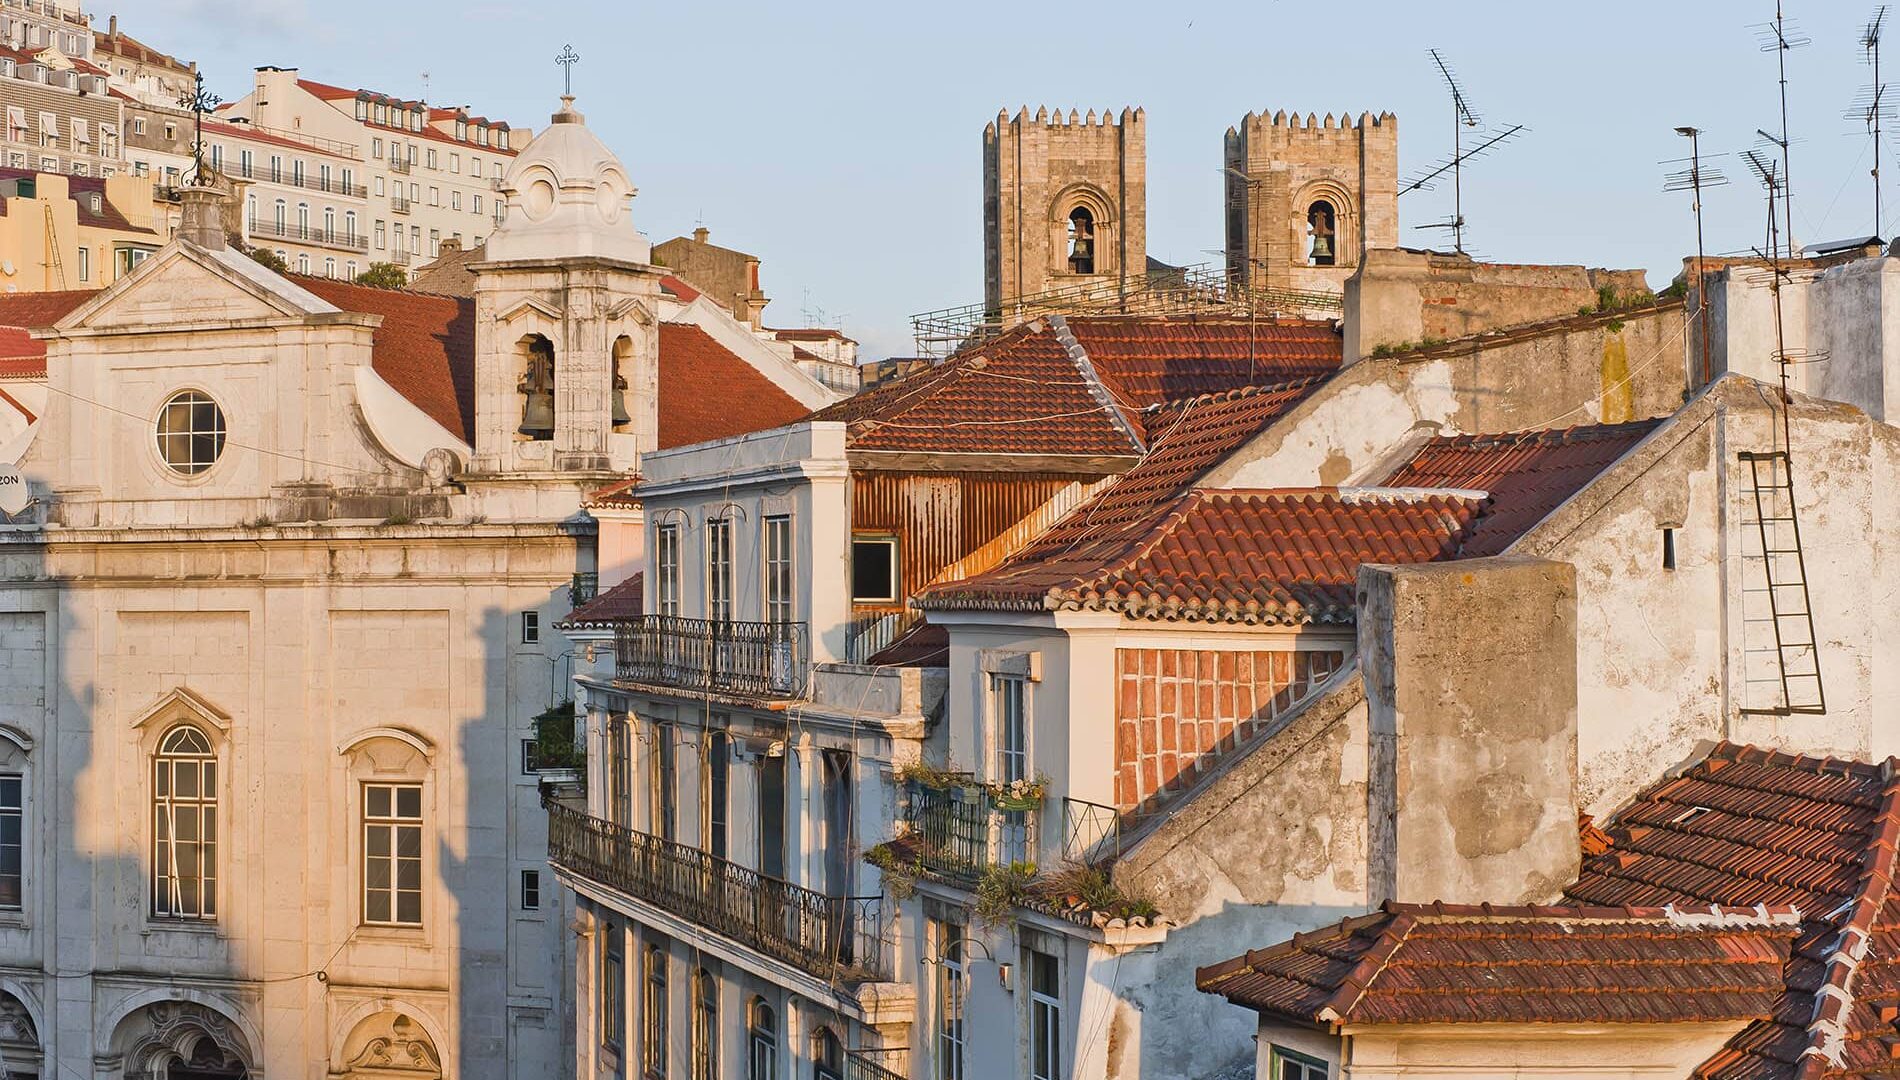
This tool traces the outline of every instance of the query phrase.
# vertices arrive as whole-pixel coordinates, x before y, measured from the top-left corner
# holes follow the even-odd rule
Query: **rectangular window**
[[[614,824],[627,828],[632,828],[632,762],[631,723],[626,716],[617,714],[609,718],[609,813]]]
[[[794,618],[794,588],[792,522],[790,516],[772,516],[764,518],[765,608],[766,621],[773,623],[791,623]]]
[[[415,784],[365,784],[364,789],[364,922],[374,924],[415,926],[421,924],[422,787]]]
[[[657,601],[656,612],[663,616],[676,616],[680,613],[681,530],[677,522],[659,525],[656,533]]]
[[[539,910],[541,905],[541,884],[539,870],[521,870],[521,907],[525,910]]]
[[[539,613],[531,610],[521,612],[521,641],[525,644],[535,644],[539,642]]]
[[[1061,1002],[1057,960],[1054,955],[1034,950],[1025,950],[1023,969],[1028,979],[1030,992],[1030,1050],[1031,1080],[1059,1080],[1063,1076],[1061,1060]]]
[[[372,158],[379,160],[383,158],[383,140],[380,138],[372,138]]]
[[[19,774],[0,774],[0,909],[16,911],[23,909],[23,777]]]
[[[1273,1045],[1271,1049],[1269,1080],[1328,1080],[1328,1065],[1323,1061]]]
[[[620,927],[611,921],[603,923],[604,942],[602,952],[601,997],[601,1041],[603,1045],[617,1051],[624,1043],[625,995],[624,935]]]
[[[720,729],[707,737],[707,777],[706,850],[718,858],[728,858],[728,814],[731,754],[730,739],[725,730],[730,721],[729,715],[715,714],[714,722]]]
[[[79,280],[83,282],[90,281],[91,277],[91,250],[81,245],[77,250],[77,265]]]
[[[643,1064],[645,1075],[653,1080],[665,1080],[667,1073],[667,1035],[669,1002],[666,952],[660,945],[650,945],[645,952],[645,991],[642,1001]]]
[[[858,603],[893,603],[899,599],[898,566],[898,540],[894,537],[854,537],[852,548],[852,600]]]
[[[667,840],[674,840],[677,815],[677,796],[675,762],[675,743],[672,726],[668,724],[655,724],[653,750],[650,760],[651,832]]]
[[[521,753],[521,771],[524,775],[538,773],[540,768],[538,760],[538,740],[531,738],[525,738],[520,741]]]
[[[471,209],[473,213],[478,214],[483,213],[483,196],[479,193],[472,195],[472,205]]]
[[[451,200],[451,204],[450,209],[458,211],[462,209],[462,204],[461,191],[452,189],[450,194]]]
[[[1001,785],[1028,779],[1027,682],[1024,677],[1013,675],[992,675],[992,701],[993,737],[996,754],[994,779]],[[999,840],[1004,858],[1010,862],[1033,859],[1029,841],[1029,813],[1020,809],[999,814]]]
[[[733,616],[733,583],[732,520],[728,518],[716,518],[707,522],[707,611],[709,619],[716,622],[730,622]]]
[[[786,776],[785,757],[766,756],[760,763],[758,795],[758,865],[760,873],[773,878],[783,879],[785,858],[785,816]]]
[[[936,1080],[966,1080],[964,1068],[964,1032],[965,969],[962,957],[962,928],[954,923],[932,922],[939,953],[934,990],[936,1057]]]

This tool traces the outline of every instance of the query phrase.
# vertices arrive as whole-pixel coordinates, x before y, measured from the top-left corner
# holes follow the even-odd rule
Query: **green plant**
[[[385,526],[403,526],[416,524],[419,519],[412,511],[405,509],[399,509],[391,513],[380,523]]]
[[[1678,299],[1686,297],[1688,286],[1686,277],[1679,276],[1667,287],[1662,292],[1659,296],[1666,299]]]
[[[280,274],[287,274],[291,271],[285,259],[274,252],[265,248],[236,243],[234,246],[242,253],[264,266]]]
[[[1006,865],[991,865],[985,869],[975,889],[975,913],[986,926],[992,926],[1010,919],[1014,908],[1031,898],[1031,888],[1037,873],[1036,864],[1027,862],[1013,862]]]
[[[893,774],[899,783],[912,784],[934,790],[946,790],[971,783],[968,774],[949,768],[939,768],[921,761],[908,762],[897,767]]]
[[[921,859],[906,863],[889,844],[878,844],[865,853],[865,860],[880,869],[885,889],[895,901],[901,903],[911,898],[915,894],[917,881],[923,870]]]
[[[408,275],[399,265],[387,262],[372,262],[365,271],[357,275],[354,280],[356,284],[380,288],[393,289],[406,288],[409,283]]]
[[[242,522],[243,527],[249,529],[261,529],[271,527],[274,523],[271,518],[266,514],[262,514],[258,516]]]
[[[575,743],[576,705],[569,699],[533,717],[535,733],[535,758],[539,767],[585,769],[586,751]]]
[[[1059,907],[1099,912],[1111,918],[1127,919],[1140,918],[1152,919],[1158,915],[1158,909],[1150,900],[1125,894],[1104,869],[1079,863],[1069,863],[1045,877],[1037,884],[1038,891]]]

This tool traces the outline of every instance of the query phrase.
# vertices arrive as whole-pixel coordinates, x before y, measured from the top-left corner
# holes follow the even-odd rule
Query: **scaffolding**
[[[1247,317],[1297,316],[1336,319],[1343,311],[1343,297],[1337,293],[1248,286],[1243,278],[1213,264],[1150,269],[1147,273],[1127,280],[1096,278],[1063,287],[1005,299],[998,307],[971,304],[922,313],[912,317],[916,355],[937,361],[1012,327],[1040,316],[1119,314],[1164,315],[1208,314]]]

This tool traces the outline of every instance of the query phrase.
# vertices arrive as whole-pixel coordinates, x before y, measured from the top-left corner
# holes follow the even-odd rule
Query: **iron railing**
[[[902,826],[924,866],[939,875],[960,880],[976,880],[987,867],[1036,862],[1039,811],[1006,811],[993,808],[988,791],[977,784],[939,788],[913,783],[903,809]]]
[[[742,622],[649,615],[616,623],[616,678],[626,681],[771,698],[796,698],[805,692],[810,661],[808,625],[804,623]]]
[[[392,212],[405,214],[411,212],[413,204],[411,199],[403,195],[391,195],[390,202]]]
[[[253,236],[272,237],[295,241],[299,241],[356,252],[366,252],[369,247],[368,237],[363,234],[290,224],[279,225],[273,221],[258,220],[250,223],[250,231]]]
[[[549,859],[567,870],[640,899],[745,946],[797,966],[818,977],[862,981],[885,976],[880,897],[833,897],[771,877],[694,848],[620,826],[551,800],[543,800],[549,816]]]
[[[241,159],[233,171],[236,176],[248,179],[267,180],[273,183],[359,199],[367,197],[367,189],[364,185],[345,181],[335,177],[326,180],[320,173],[315,175],[308,173],[300,175],[293,170],[287,172],[281,168],[273,170],[254,161],[247,165]]]
[[[900,1068],[908,1053],[908,1048],[882,1048],[884,1049],[852,1051],[846,1054],[844,1080],[909,1080],[906,1076],[892,1067],[874,1060],[871,1055],[891,1055],[890,1061]]]
[[[1120,856],[1120,814],[1116,807],[1065,797],[1063,801],[1064,823],[1064,838],[1062,856],[1065,861],[1089,864],[1110,861]]]
[[[414,167],[405,157],[392,153],[389,163],[392,171],[401,174],[411,173]]]

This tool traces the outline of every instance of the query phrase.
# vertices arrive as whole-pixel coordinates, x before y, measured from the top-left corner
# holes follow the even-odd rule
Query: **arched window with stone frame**
[[[1354,238],[1357,234],[1357,212],[1350,195],[1342,185],[1335,181],[1323,179],[1304,185],[1297,194],[1294,204],[1296,217],[1292,224],[1296,242],[1296,264],[1313,267],[1345,267],[1357,265],[1359,254]]]
[[[359,733],[344,746],[349,804],[355,824],[350,841],[352,875],[358,896],[358,924],[397,933],[423,933],[430,913],[430,838],[433,834],[433,743],[406,728],[377,728]]]
[[[33,848],[25,841],[25,825],[28,819],[31,784],[30,756],[35,742],[26,733],[10,725],[0,724],[0,925],[4,924],[10,913],[25,914],[27,890],[32,881]]]
[[[530,441],[545,441],[553,439],[555,424],[555,394],[556,362],[554,346],[550,339],[540,333],[531,333],[521,338],[517,345],[519,379],[516,388],[522,399],[522,420],[517,430],[519,436]]]
[[[152,760],[152,915],[163,919],[214,920],[218,911],[219,797],[220,769],[212,739],[200,726],[181,721],[168,728],[161,737]]]
[[[1116,265],[1113,237],[1116,224],[1111,200],[1100,190],[1091,184],[1076,184],[1062,190],[1051,205],[1050,236],[1053,270],[1058,275],[1091,276],[1117,273],[1120,268]]]
[[[631,336],[623,334],[614,339],[612,350],[611,426],[617,431],[625,431],[632,422],[627,402],[626,395],[630,386],[628,374],[633,364],[633,342]]]

